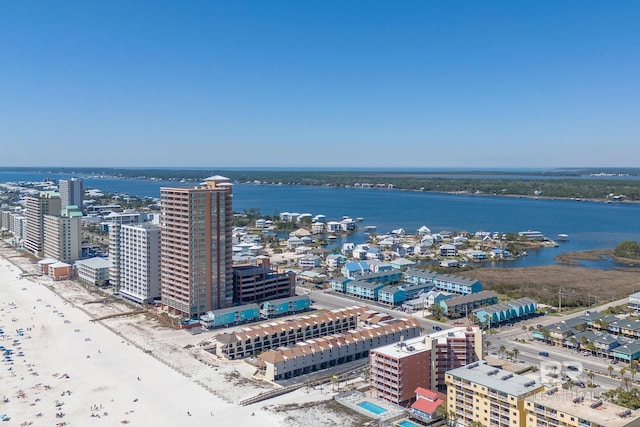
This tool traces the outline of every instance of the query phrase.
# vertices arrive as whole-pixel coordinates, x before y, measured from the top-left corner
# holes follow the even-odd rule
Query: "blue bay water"
[[[507,197],[477,196],[384,190],[294,186],[266,186],[234,184],[234,211],[239,212],[255,207],[266,215],[287,211],[325,215],[328,220],[339,220],[344,215],[354,218],[361,217],[365,220],[358,224],[361,230],[368,225],[375,225],[379,235],[401,227],[409,234],[413,234],[424,224],[434,231],[463,231],[517,232],[527,230],[538,230],[553,239],[560,233],[568,234],[571,238],[556,248],[546,248],[529,252],[529,256],[507,263],[498,263],[500,267],[519,267],[555,264],[554,257],[564,252],[612,248],[625,239],[640,241],[640,204],[606,203],[564,200],[554,200]],[[175,182],[160,182],[138,179],[116,179],[74,175],[85,179],[85,188],[98,188],[106,192],[123,193],[144,197],[159,197],[159,187],[182,185]],[[0,171],[0,182],[15,181],[36,181],[44,178],[63,179],[73,175]],[[366,235],[361,231],[351,236],[340,236],[334,245],[349,241],[360,243],[366,241]]]

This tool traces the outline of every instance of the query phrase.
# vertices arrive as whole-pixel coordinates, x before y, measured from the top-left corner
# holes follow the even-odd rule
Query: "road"
[[[309,295],[314,303],[313,305],[319,308],[334,309],[343,308],[356,305],[361,306],[365,306],[375,310],[389,313],[392,317],[413,317],[418,320],[421,326],[427,331],[433,331],[435,327],[439,327],[444,330],[454,327],[444,323],[426,319],[421,316],[422,312],[417,312],[412,314],[396,310],[383,304],[378,304],[374,302],[365,300],[352,298],[336,293],[328,291],[314,291]]]
[[[589,370],[596,372],[593,382],[599,387],[586,389],[597,394],[602,391],[620,386],[619,376],[612,378],[608,375],[608,367],[611,361],[592,356],[584,357],[581,352],[574,352],[568,349],[551,346],[533,340],[528,328],[540,325],[546,326],[582,315],[584,310],[567,315],[561,316],[542,316],[517,322],[510,326],[504,326],[498,329],[497,333],[485,336],[485,340],[490,343],[488,351],[495,356],[502,345],[508,350],[517,348],[519,353],[517,359],[525,362],[523,366],[532,365],[538,368],[552,364],[558,366],[558,373],[563,372],[576,380],[582,381],[587,385],[590,381],[585,372]],[[369,307],[373,309],[386,312],[395,317],[407,317],[411,314],[393,309],[387,306],[370,301],[352,298],[334,292],[317,290],[311,292],[310,296],[318,308],[335,309],[356,305]],[[437,326],[445,330],[454,326],[422,318],[422,311],[413,314],[427,333]],[[591,311],[600,311],[612,306],[626,304],[627,299],[624,299],[590,308]],[[575,373],[565,368],[570,365],[578,367],[579,371]],[[616,372],[627,364],[621,363],[614,366]],[[539,352],[547,352],[549,357],[540,356]]]

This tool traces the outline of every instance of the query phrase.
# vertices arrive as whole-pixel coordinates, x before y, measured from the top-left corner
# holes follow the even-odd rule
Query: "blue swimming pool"
[[[398,426],[405,427],[421,427],[416,424],[410,421],[406,420],[401,420],[403,421],[398,422]]]
[[[368,401],[364,401],[362,402],[357,404],[358,406],[377,415],[383,414],[383,413],[387,412],[387,409],[381,407]]]

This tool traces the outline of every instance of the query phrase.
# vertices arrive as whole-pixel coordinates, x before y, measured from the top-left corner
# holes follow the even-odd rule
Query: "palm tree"
[[[587,374],[587,376],[590,380],[590,387],[594,387],[593,378],[595,377],[595,373],[593,371],[589,371]]]
[[[628,370],[631,375],[631,380],[633,383],[635,375],[638,372],[636,368],[632,365],[631,365]]]
[[[566,386],[569,391],[571,391],[571,390],[575,385],[575,383],[570,379],[566,382]]]
[[[611,365],[609,365],[607,368],[610,376],[612,376],[612,371],[613,373],[614,367]]]
[[[517,357],[519,353],[519,352],[518,348],[514,348],[512,351],[512,355],[513,355],[515,361],[517,362]]]
[[[499,357],[500,357],[501,359],[504,354],[506,350],[506,347],[503,345],[501,345],[498,350]]]
[[[571,336],[570,341],[571,342],[573,347],[573,351],[577,351],[577,338],[575,336]]]
[[[548,343],[550,342],[550,332],[544,327],[540,329],[540,332],[543,336],[545,342]]]

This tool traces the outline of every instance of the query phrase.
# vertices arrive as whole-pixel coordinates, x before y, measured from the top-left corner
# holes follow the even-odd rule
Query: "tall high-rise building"
[[[161,209],[161,298],[163,306],[170,312],[195,319],[209,311],[230,306],[233,302],[232,269],[232,185],[227,177],[211,176],[198,186],[192,187],[161,187],[160,203]]]
[[[120,267],[119,292],[123,297],[140,304],[149,303],[160,296],[160,226],[149,223],[122,225],[120,229]]]
[[[43,191],[37,196],[30,196],[26,197],[26,215],[27,221],[26,225],[24,246],[29,252],[38,257],[42,258],[44,255],[44,216],[49,214],[56,215],[60,215],[61,211],[61,201],[58,193],[51,191]]]
[[[73,205],[78,207],[82,212],[83,208],[83,199],[84,197],[83,180],[76,178],[72,178],[68,179],[61,179],[59,182],[59,192],[62,206],[66,206]]]
[[[126,210],[123,212],[113,212],[105,217],[104,216],[104,221],[108,223],[109,255],[109,260],[111,263],[109,274],[110,283],[113,287],[115,292],[118,292],[120,285],[120,248],[121,226],[129,224],[136,224],[140,222],[140,213],[130,210]]]
[[[75,206],[68,206],[63,209],[60,215],[44,215],[44,257],[53,258],[66,263],[72,262],[81,258],[82,248],[82,241],[81,226],[82,212]]]

